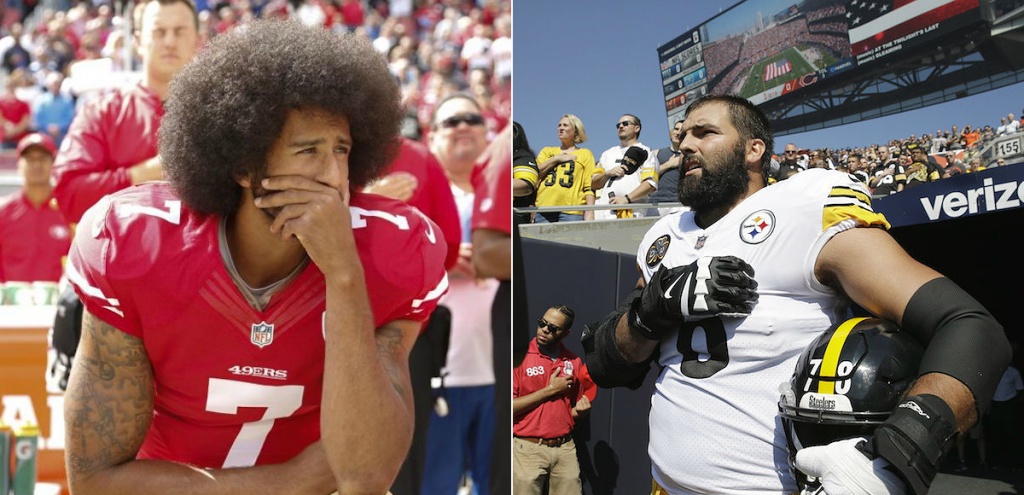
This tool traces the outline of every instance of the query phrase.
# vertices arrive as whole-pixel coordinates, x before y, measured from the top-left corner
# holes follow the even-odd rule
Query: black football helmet
[[[796,452],[802,448],[826,444],[845,438],[872,435],[874,428],[886,420],[909,389],[916,377],[923,351],[922,345],[892,322],[876,318],[853,318],[834,326],[810,343],[799,358],[792,379],[782,386],[779,408],[788,443],[790,468],[801,490],[814,489],[817,482],[793,468]]]

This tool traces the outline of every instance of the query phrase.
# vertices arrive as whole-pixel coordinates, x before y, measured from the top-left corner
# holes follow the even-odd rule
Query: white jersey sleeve
[[[653,225],[638,248],[637,263],[646,281],[660,266],[675,267],[689,264],[701,256],[738,256],[754,268],[760,298],[748,318],[712,317],[680,323],[679,330],[661,342],[659,363],[664,367],[651,403],[649,449],[654,479],[670,493],[720,493],[724,494],[791,493],[797,490],[788,470],[786,443],[777,415],[778,386],[791,377],[797,357],[807,344],[845,314],[846,309],[838,295],[815,279],[814,263],[824,243],[839,232],[860,226],[888,226],[883,217],[871,211],[870,198],[862,183],[847,174],[815,169],[761,190],[747,198],[707,230],[696,226],[692,212],[671,214]]]

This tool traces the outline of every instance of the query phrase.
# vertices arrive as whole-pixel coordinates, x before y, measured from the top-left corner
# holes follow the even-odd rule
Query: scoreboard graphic
[[[730,94],[747,98],[756,104],[799,94],[802,89],[848,71],[875,64],[921,46],[934,46],[943,32],[982,22],[978,0],[806,0],[795,3],[791,0],[745,0],[658,48],[658,53],[669,127],[682,118],[686,108],[697,98],[705,94]]]

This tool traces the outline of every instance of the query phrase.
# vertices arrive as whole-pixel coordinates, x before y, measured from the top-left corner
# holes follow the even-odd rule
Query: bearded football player
[[[925,493],[940,462],[958,433],[968,430],[990,399],[1011,354],[1001,327],[980,304],[947,278],[914,260],[887,234],[888,222],[872,209],[868,189],[852,175],[814,168],[766,188],[773,138],[767,117],[750,101],[730,96],[709,96],[696,101],[687,111],[684,126],[679,200],[693,210],[664,217],[650,228],[638,250],[637,264],[643,274],[636,290],[612,314],[585,336],[588,366],[597,385],[638,387],[654,359],[662,366],[649,416],[653,493],[788,494],[798,489],[789,467],[785,436],[777,413],[778,385],[789,380],[799,355],[809,343],[845,317],[850,301],[893,323],[926,346],[916,380],[896,411],[869,436],[854,442],[834,442],[796,457],[796,467],[842,493],[865,494],[884,483],[889,493]],[[896,483],[878,479],[883,467],[897,473]]]
[[[446,288],[445,243],[438,229],[415,209],[384,197],[354,192],[380,173],[397,151],[401,109],[398,89],[381,56],[365,41],[287,22],[256,22],[218,38],[173,80],[159,139],[159,149],[169,181],[144,183],[107,197],[82,217],[66,269],[86,308],[78,361],[68,388],[65,409],[68,478],[73,493],[248,493],[383,493],[388,490],[408,450],[414,424],[407,358],[421,326]]]

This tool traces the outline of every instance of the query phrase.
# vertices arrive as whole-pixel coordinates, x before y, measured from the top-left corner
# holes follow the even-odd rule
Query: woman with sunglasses
[[[591,187],[591,180],[595,167],[595,161],[592,151],[576,146],[586,141],[587,137],[583,124],[579,118],[571,114],[564,114],[558,123],[557,130],[560,146],[544,147],[537,156],[538,171],[540,180],[536,201],[536,206],[563,206],[594,205],[595,197]],[[593,220],[593,211],[569,211],[537,213],[534,218],[534,223],[589,220]]]

